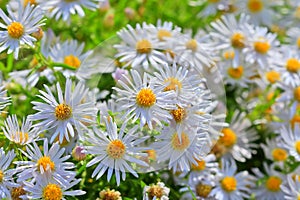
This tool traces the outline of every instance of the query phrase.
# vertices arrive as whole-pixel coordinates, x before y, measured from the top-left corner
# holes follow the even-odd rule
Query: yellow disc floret
[[[193,52],[197,51],[198,44],[197,41],[198,40],[192,39],[190,40],[186,43],[186,48],[192,50]]]
[[[244,70],[243,66],[238,66],[237,68],[229,67],[227,71],[229,76],[234,79],[239,79],[243,76]]]
[[[257,13],[263,10],[264,6],[263,2],[261,1],[263,0],[248,0],[248,4],[247,4],[249,11],[253,13]]]
[[[108,145],[106,149],[108,155],[114,159],[119,159],[123,157],[126,151],[126,147],[122,141],[118,139],[111,141]]]
[[[201,184],[197,184],[196,187],[196,192],[197,196],[199,196],[203,198],[207,198],[210,193],[212,189],[212,186],[208,185],[207,185],[200,183]]]
[[[146,107],[150,107],[154,105],[156,101],[156,95],[154,93],[152,89],[148,88],[145,88],[141,89],[138,93],[136,97],[136,102],[139,106]]]
[[[254,42],[254,47],[255,51],[261,54],[266,54],[269,50],[271,46],[270,45],[268,41],[263,41],[262,40]]]
[[[228,176],[224,177],[221,181],[221,186],[223,189],[224,190],[227,192],[231,192],[235,191],[237,186],[237,182],[235,178],[231,176]]]
[[[2,182],[4,178],[4,174],[3,171],[0,170],[0,184]]]
[[[72,67],[77,69],[78,68],[80,67],[81,63],[80,59],[77,57],[73,55],[67,55],[69,56],[65,56],[64,59],[64,64],[66,64]]]
[[[63,193],[62,189],[58,185],[50,183],[50,184],[47,185],[43,190],[42,196],[44,200],[61,200],[63,197]]]
[[[265,185],[268,190],[274,192],[276,192],[280,190],[280,186],[282,182],[282,181],[279,177],[275,176],[270,176],[267,180]]]
[[[22,24],[18,22],[12,22],[11,24],[7,26],[8,33],[10,37],[14,39],[18,39],[22,37],[24,33],[24,28]]]
[[[173,90],[176,91],[176,89],[181,90],[182,86],[182,84],[177,78],[171,77],[169,78],[164,81],[165,83],[169,83],[169,84],[165,89],[164,87],[164,91],[169,91]]]
[[[295,142],[295,148],[298,154],[300,154],[300,140],[299,140]]]
[[[295,88],[294,91],[294,99],[298,101],[299,103],[300,101],[300,86],[299,86]]]
[[[293,73],[297,73],[299,71],[300,67],[300,63],[298,59],[294,58],[291,58],[287,60],[286,64],[286,68],[289,72]]]
[[[270,72],[266,72],[265,76],[268,81],[272,84],[273,84],[278,81],[280,80],[280,73],[276,71],[268,71]]]
[[[188,148],[190,144],[190,140],[187,134],[183,132],[181,133],[181,137],[180,139],[177,133],[174,133],[171,140],[171,145],[173,148],[173,149],[181,151],[186,149]]]
[[[52,171],[55,169],[55,164],[51,159],[49,156],[44,156],[40,158],[37,162],[37,167],[39,171],[41,167],[42,167],[45,172],[46,170],[49,169]]]
[[[172,36],[171,32],[163,29],[162,29],[158,31],[157,36],[160,41],[164,41],[165,39],[163,38],[170,37]]]
[[[136,48],[137,52],[143,54],[147,54],[151,52],[152,50],[152,45],[150,41],[146,39],[141,39],[143,40],[139,40],[136,44]]]
[[[14,200],[23,200],[19,197],[26,194],[26,192],[22,186],[14,188],[11,189],[11,199]]]
[[[234,131],[229,128],[223,128],[221,132],[223,133],[223,137],[222,135],[219,140],[221,143],[222,144],[227,147],[232,147],[237,141],[237,137]]]
[[[275,148],[274,150],[273,148],[272,155],[274,160],[277,161],[285,161],[287,159],[288,155],[287,151],[285,149],[279,148]]]
[[[152,185],[147,191],[149,199],[154,199],[152,198],[156,197],[156,199],[160,199],[164,194],[163,188],[162,188],[158,185]]]
[[[232,47],[237,48],[244,48],[245,46],[245,37],[242,33],[236,32],[238,33],[234,33],[231,38],[231,43]]]
[[[180,123],[181,122],[185,119],[186,115],[186,110],[184,108],[178,107],[178,109],[174,110],[171,111],[171,113],[173,117],[176,122],[176,123]]]
[[[60,105],[56,106],[55,111],[55,115],[56,119],[61,120],[65,120],[69,119],[72,115],[72,110],[70,106],[65,104],[58,104]]]
[[[122,200],[121,193],[118,191],[107,189],[103,190],[99,193],[100,199],[98,200]]]
[[[194,170],[198,170],[201,171],[205,169],[206,167],[206,162],[203,160],[195,160],[197,161],[197,165],[193,164],[192,164],[191,168]]]

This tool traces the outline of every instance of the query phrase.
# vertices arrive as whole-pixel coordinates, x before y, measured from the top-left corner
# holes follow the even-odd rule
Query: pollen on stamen
[[[70,106],[65,104],[58,104],[60,105],[56,106],[55,111],[55,117],[59,120],[64,120],[69,119],[72,115],[72,110]]]
[[[25,195],[26,195],[26,191],[24,190],[23,186],[18,187],[12,188],[11,192],[11,196],[12,200],[22,200],[22,198],[20,198],[20,196]]]
[[[199,196],[203,198],[207,198],[210,193],[212,189],[212,186],[200,183],[196,185],[196,192],[197,196]]]
[[[280,186],[282,182],[282,181],[279,177],[275,176],[270,176],[267,180],[265,185],[268,190],[274,192],[276,192],[280,190]]]
[[[63,192],[61,188],[59,188],[61,187],[55,184],[48,184],[43,190],[43,191],[42,195],[44,200],[61,200],[63,196]]]
[[[169,83],[167,87],[164,88],[164,91],[169,91],[173,90],[175,91],[178,90],[176,89],[181,90],[182,86],[182,84],[177,78],[171,77],[167,79],[163,82],[165,83]]]
[[[299,103],[300,101],[300,86],[299,86],[295,88],[294,91],[294,99],[298,101]]]
[[[221,187],[227,192],[232,192],[236,190],[237,186],[237,182],[235,178],[230,176],[228,176],[224,177],[221,181]]]
[[[152,45],[150,41],[146,39],[141,39],[143,40],[139,40],[136,44],[136,48],[137,52],[143,54],[147,54],[151,52],[152,50]]]
[[[0,183],[3,181],[4,175],[3,171],[0,170]]]
[[[195,160],[197,161],[197,165],[193,164],[192,164],[191,168],[194,170],[202,171],[203,170],[206,168],[206,162],[203,160]]]
[[[198,45],[197,41],[198,40],[193,39],[189,40],[186,44],[186,48],[192,50],[193,52],[197,51]]]
[[[294,58],[291,58],[287,60],[286,64],[286,68],[289,72],[293,73],[297,73],[300,69],[300,63],[298,59]]]
[[[126,151],[126,147],[122,141],[118,139],[111,141],[108,145],[106,149],[108,155],[114,159],[119,159],[123,157]]]
[[[171,111],[171,113],[173,117],[177,124],[178,123],[179,123],[183,121],[186,117],[186,110],[184,108],[178,107],[178,109],[174,110]]]
[[[76,69],[80,67],[81,63],[81,62],[78,57],[77,57],[73,55],[67,55],[69,56],[65,56],[64,60],[64,64],[66,64]]]
[[[223,137],[222,135],[219,139],[220,143],[224,145],[226,147],[232,147],[237,141],[237,137],[234,131],[229,128],[223,128],[221,132],[223,133]]]
[[[158,31],[157,36],[160,41],[164,41],[166,39],[164,38],[171,37],[172,36],[171,32],[163,29],[162,29]]]
[[[37,2],[34,0],[24,0],[24,4],[23,4],[25,8],[27,6],[29,2],[30,5],[37,5]]]
[[[145,88],[141,89],[138,93],[136,97],[136,102],[139,106],[146,107],[150,107],[154,105],[156,101],[156,96],[152,90],[153,89],[148,88]]]
[[[254,42],[254,47],[255,51],[261,54],[266,54],[269,50],[271,46],[270,45],[268,41],[258,41]]]
[[[149,199],[153,199],[155,197],[159,199],[163,196],[164,192],[163,193],[163,188],[162,188],[158,185],[154,185],[150,186],[150,187],[147,192],[148,194]]]
[[[233,67],[228,68],[227,72],[230,77],[234,79],[239,79],[243,76],[244,72],[244,70],[243,66],[238,66],[237,68],[233,68]]]
[[[264,6],[263,2],[261,1],[263,0],[248,0],[248,5],[247,3],[248,9],[251,11],[249,12],[256,13],[257,13],[263,10]]]
[[[234,33],[231,38],[231,44],[234,48],[238,48],[240,49],[245,47],[245,38],[244,34],[237,32],[239,33]]]
[[[276,71],[268,71],[270,72],[266,72],[265,76],[268,81],[272,84],[273,84],[278,81],[280,80],[280,73]]]
[[[187,134],[183,132],[181,134],[181,138],[179,138],[178,133],[174,133],[171,140],[171,145],[173,148],[174,149],[180,151],[184,150],[188,148],[190,144],[190,140]]]
[[[24,33],[24,27],[21,23],[17,22],[12,22],[11,24],[7,26],[8,33],[11,38],[18,39],[22,37]]]
[[[50,169],[52,172],[55,168],[55,164],[51,159],[49,156],[44,156],[40,158],[37,162],[37,167],[39,171],[41,167],[42,167],[44,171],[47,171],[47,169]]]
[[[279,148],[275,148],[274,150],[273,148],[272,155],[274,160],[277,161],[285,161],[287,159],[288,155],[287,151],[285,149]]]
[[[300,154],[300,140],[299,140],[295,142],[295,148],[298,154]]]

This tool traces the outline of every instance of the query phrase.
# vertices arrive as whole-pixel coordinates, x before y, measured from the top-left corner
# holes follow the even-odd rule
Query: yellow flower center
[[[156,160],[156,151],[153,149],[149,150],[146,150],[147,155],[148,153],[148,158],[151,160]]]
[[[0,184],[2,182],[4,178],[4,174],[3,171],[0,170]]]
[[[70,106],[65,104],[58,104],[60,105],[56,106],[55,111],[55,117],[59,120],[64,120],[69,119],[72,115],[72,110]]]
[[[300,48],[300,37],[298,37],[297,42],[297,46],[299,50]]]
[[[229,128],[223,128],[221,132],[223,133],[223,137],[222,135],[219,139],[221,143],[222,144],[227,147],[232,147],[237,141],[237,137],[234,131]]]
[[[29,138],[29,137],[28,133],[18,132],[17,132],[15,136],[13,134],[12,139],[13,139],[15,143],[27,142]]]
[[[300,116],[296,114],[295,114],[291,120],[290,119],[291,128],[294,129],[296,123],[300,123]]]
[[[280,186],[282,182],[282,181],[279,177],[275,176],[271,176],[267,179],[266,183],[266,187],[269,191],[276,192],[280,190]]]
[[[223,55],[223,57],[227,60],[232,60],[233,59],[235,54],[234,51],[225,51]]]
[[[65,57],[64,60],[64,64],[66,64],[72,67],[77,69],[78,68],[80,67],[81,63],[81,62],[78,57],[77,57],[73,55],[69,55]]]
[[[298,154],[300,154],[300,140],[299,140],[295,142],[295,148]]]
[[[46,171],[48,167],[52,172],[55,168],[55,163],[51,160],[49,156],[44,156],[40,158],[37,163],[38,170],[40,170],[41,167],[43,167],[43,170]]]
[[[24,33],[24,28],[22,24],[18,22],[12,22],[11,24],[7,26],[8,33],[11,38],[15,39],[19,39]]]
[[[268,41],[258,41],[254,42],[254,47],[255,51],[261,54],[265,54],[269,51],[270,47],[270,45]]]
[[[269,71],[268,73],[267,71],[265,75],[267,80],[272,84],[273,84],[279,80],[280,80],[280,73],[279,73],[276,71]]]
[[[300,200],[300,194],[298,194],[297,199],[298,200]]]
[[[19,187],[15,188],[14,187],[11,191],[11,196],[12,200],[23,200],[19,197],[26,194],[26,192],[22,186]]]
[[[231,38],[231,44],[234,48],[238,48],[240,49],[245,47],[245,36],[241,33],[234,33]]]
[[[100,200],[118,200],[122,199],[121,197],[121,193],[118,191],[107,189],[106,190],[102,190],[100,193]]]
[[[197,170],[201,171],[205,169],[206,167],[206,162],[203,160],[197,160],[197,165],[192,164],[191,168],[194,170]]]
[[[300,103],[300,86],[299,86],[295,88],[294,91],[294,96],[295,100],[299,101]]]
[[[162,29],[158,31],[157,36],[158,37],[160,41],[164,41],[165,39],[163,38],[167,37],[171,37],[172,36],[171,32],[163,29]]]
[[[123,157],[126,151],[126,148],[124,144],[121,140],[117,139],[112,141],[108,144],[108,145],[106,150],[108,155],[114,159],[119,159]]]
[[[211,191],[212,190],[212,186],[203,184],[199,183],[201,184],[196,185],[196,192],[197,196],[204,198],[207,198]]]
[[[197,41],[198,40],[192,39],[190,40],[186,43],[186,48],[192,50],[193,52],[197,51],[198,44]]]
[[[156,101],[156,96],[152,90],[153,89],[148,88],[144,88],[140,90],[136,97],[136,102],[139,106],[146,107],[150,107],[154,105]]]
[[[180,139],[180,138],[179,138],[177,133],[174,133],[171,140],[171,145],[173,148],[174,149],[180,151],[185,150],[188,146],[189,148],[190,142],[188,135],[186,133],[182,132],[181,135],[181,141]]]
[[[181,90],[182,86],[181,82],[176,78],[172,77],[169,78],[164,81],[164,83],[169,83],[169,85],[163,90],[165,91],[169,91],[173,90],[176,91],[176,89]]]
[[[150,41],[146,39],[143,39],[139,41],[136,44],[136,48],[137,52],[143,54],[147,54],[151,52],[152,50],[152,45]]]
[[[176,110],[172,110],[171,113],[173,117],[176,122],[177,123],[183,122],[181,121],[184,120],[186,116],[186,112],[184,108],[177,107],[179,108]]]
[[[61,187],[55,184],[51,184],[51,183],[47,185],[43,190],[43,191],[42,195],[44,200],[61,200],[63,197],[63,192],[61,188],[59,188]]]
[[[67,141],[66,137],[63,137],[63,140],[60,144],[59,138],[59,134],[54,140],[55,142],[59,142],[59,144],[61,147],[65,147],[71,142]],[[69,132],[68,133],[69,135]]]
[[[24,4],[23,4],[25,8],[27,6],[29,2],[30,5],[37,5],[37,2],[34,0],[24,0]]]
[[[283,161],[287,159],[288,155],[286,151],[287,150],[285,150],[281,148],[275,148],[274,150],[273,148],[272,155],[274,160],[277,161]]]
[[[291,58],[287,60],[286,64],[286,68],[289,72],[293,73],[297,73],[300,68],[300,64],[299,60],[294,58]]]
[[[157,198],[155,199],[160,199],[163,195],[164,194],[163,189],[162,187],[161,189],[161,187],[157,185],[154,185],[150,187],[147,192],[148,194],[149,199],[151,200],[155,197]]]
[[[294,13],[294,17],[298,19],[300,19],[300,6],[298,6],[295,11]]]
[[[234,79],[239,79],[243,76],[243,72],[244,72],[243,66],[239,66],[236,68],[230,67],[227,71],[229,76]]]
[[[236,190],[237,182],[235,178],[230,176],[227,176],[221,180],[221,186],[223,189],[224,190],[227,192],[231,192]]]
[[[248,0],[248,4],[247,4],[249,11],[253,13],[257,13],[263,10],[264,6],[263,2],[261,1],[263,0]]]

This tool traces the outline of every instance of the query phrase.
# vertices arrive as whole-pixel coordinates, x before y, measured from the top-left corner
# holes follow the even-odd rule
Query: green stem
[[[53,66],[54,68],[54,66],[59,67],[64,67],[62,68],[67,69],[75,71],[77,69],[75,68],[63,63],[54,63],[56,62],[50,64]]]

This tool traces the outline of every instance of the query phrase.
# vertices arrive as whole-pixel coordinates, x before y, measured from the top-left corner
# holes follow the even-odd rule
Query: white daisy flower
[[[109,117],[105,119],[106,127],[106,132],[102,132],[102,131],[94,127],[94,134],[91,133],[87,136],[86,141],[88,146],[86,147],[87,153],[95,155],[95,157],[91,161],[87,163],[87,168],[95,164],[99,163],[92,174],[92,178],[96,176],[96,179],[99,179],[108,170],[107,179],[109,182],[111,178],[114,171],[116,177],[117,185],[120,185],[120,175],[122,175],[122,180],[124,181],[126,177],[126,171],[130,172],[130,173],[136,177],[138,177],[138,173],[134,170],[133,165],[138,165],[142,167],[148,167],[147,163],[138,158],[142,156],[144,157],[148,154],[140,152],[148,149],[145,147],[138,146],[150,137],[143,137],[137,133],[138,126],[134,127],[125,133],[124,127],[121,127],[120,131],[118,132],[116,123],[112,121],[113,120]]]
[[[8,117],[4,123],[5,127],[2,127],[3,132],[6,137],[12,142],[16,144],[23,145],[29,144],[30,143],[36,140],[40,132],[39,133],[39,129],[33,127],[32,124],[32,123],[28,118],[24,119],[23,120],[21,127],[19,125],[18,120],[16,115],[11,115],[13,116],[8,116]]]
[[[59,141],[61,144],[64,138],[68,141],[70,141],[70,137],[74,137],[76,131],[81,138],[82,134],[82,129],[88,129],[84,123],[93,123],[93,119],[95,118],[97,110],[93,102],[85,101],[85,99],[88,93],[88,88],[85,88],[84,82],[80,82],[76,84],[74,89],[72,92],[72,81],[67,78],[64,95],[58,82],[56,86],[58,97],[58,102],[48,86],[44,85],[46,92],[40,90],[41,95],[37,95],[47,103],[35,102],[37,101],[32,102],[34,109],[39,112],[28,117],[33,121],[38,120],[36,121],[42,120],[34,125],[44,130],[55,128],[55,131],[52,136],[50,142],[53,142],[55,138],[59,135]]]
[[[127,25],[127,29],[125,28],[116,33],[120,38],[123,42],[120,44],[114,45],[118,52],[115,56],[120,62],[125,62],[126,64],[122,67],[132,66],[130,67],[134,68],[138,70],[142,66],[145,70],[149,70],[150,66],[159,69],[160,65],[158,65],[166,62],[166,58],[163,52],[160,51],[159,43],[159,39],[153,37],[149,31],[147,27],[143,27],[139,24],[137,24],[135,29],[129,25]]]
[[[211,195],[215,196],[217,198],[215,199],[229,200],[233,199],[238,200],[243,200],[244,198],[249,199],[250,197],[250,187],[254,186],[253,179],[253,177],[246,171],[244,171],[237,173],[237,168],[236,164],[234,160],[224,161],[223,159],[222,163],[221,176],[220,175],[219,180],[216,184],[216,187],[211,191]]]
[[[156,150],[157,157],[157,161],[160,163],[168,162],[168,168],[170,169],[172,168],[174,173],[177,171],[189,171],[192,164],[197,165],[197,160],[201,160],[206,153],[209,139],[206,132],[198,133],[196,128],[185,128],[182,132],[180,137],[177,132],[174,126],[170,126],[168,127],[164,127],[160,135],[156,136],[157,142],[153,143],[153,147],[151,148]]]
[[[252,35],[249,39],[249,46],[248,46],[242,51],[245,55],[246,61],[253,63],[257,62],[261,68],[263,70],[268,68],[269,63],[268,59],[271,59],[275,57],[279,54],[278,50],[276,49],[279,45],[280,43],[276,40],[277,35],[272,33],[268,32],[268,29],[265,27],[255,27],[254,33],[252,33]]]
[[[122,119],[127,121],[133,118],[133,122],[140,118],[140,126],[142,127],[147,124],[150,129],[154,128],[153,127],[153,121],[160,126],[162,121],[166,122],[171,119],[171,115],[167,110],[172,110],[176,108],[176,104],[175,95],[174,91],[162,91],[166,86],[155,87],[155,80],[149,80],[149,75],[145,72],[143,76],[143,81],[140,75],[136,70],[131,70],[130,73],[133,80],[132,82],[127,76],[123,76],[123,79],[117,82],[122,86],[123,89],[116,87],[112,88],[117,92],[116,101],[120,106],[120,110],[124,110],[127,112],[123,115]]]
[[[203,159],[199,160],[197,160],[197,164],[192,164],[191,169],[192,169],[189,175],[189,179],[193,179],[199,177],[204,176],[208,177],[209,176],[211,177],[219,172],[219,165],[217,161],[216,160],[216,156],[213,154],[207,154]]]
[[[30,46],[34,46],[33,42],[37,40],[30,35],[38,30],[38,28],[44,25],[43,21],[43,14],[41,9],[37,6],[32,6],[29,4],[24,8],[20,4],[17,14],[14,14],[9,5],[7,6],[8,16],[4,13],[2,9],[0,9],[0,16],[5,24],[0,23],[0,28],[5,29],[4,31],[0,31],[0,45],[1,43],[0,52],[8,49],[7,53],[9,54],[13,52],[16,59],[18,58],[19,50],[21,45],[26,44]]]
[[[189,5],[194,6],[205,6],[203,10],[196,16],[201,17],[203,17],[211,15],[213,15],[217,14],[218,11],[225,11],[229,9],[230,1],[228,0],[210,0],[206,1],[198,0],[190,0]],[[205,4],[207,5],[204,5]]]
[[[70,162],[64,162],[70,158],[70,155],[64,156],[62,157],[66,149],[60,147],[58,143],[51,144],[50,150],[49,148],[48,141],[49,140],[45,139],[43,145],[43,150],[42,152],[36,142],[32,142],[32,145],[26,145],[26,152],[22,151],[23,155],[29,160],[27,161],[15,161],[14,163],[18,165],[16,170],[20,173],[17,174],[18,178],[18,182],[22,182],[24,183],[29,179],[33,178],[34,181],[36,181],[36,178],[44,175],[48,175],[52,177],[56,180],[61,183],[65,183],[69,180],[74,178],[76,174],[74,171],[68,171],[71,169],[76,168],[74,164]]]
[[[245,113],[239,113],[239,111],[235,111],[232,117],[231,122],[228,127],[222,129],[222,135],[217,142],[213,150],[216,154],[221,154],[224,158],[229,159],[233,158],[238,161],[244,162],[252,157],[252,154],[256,153],[255,149],[259,146],[254,143],[259,137],[254,129],[249,129],[252,125],[250,121],[247,118]],[[221,152],[217,151],[221,150]]]
[[[15,153],[12,151],[10,151],[6,153],[4,152],[3,148],[0,148],[0,198],[3,199],[7,198],[9,199],[11,198],[10,189],[10,188],[14,187],[18,187],[18,184],[14,183],[14,180],[12,176],[15,174],[15,170],[13,169],[8,169],[11,164],[12,161],[15,157]]]
[[[79,44],[76,40],[68,40],[68,41],[56,43],[50,50],[50,57],[54,62],[66,64],[73,69],[63,69],[62,72],[66,78],[69,78],[73,76],[80,80],[84,80],[88,79],[94,74],[98,72],[98,68],[97,70],[98,65],[95,58],[94,61],[91,57],[92,51],[83,52],[83,51],[85,44],[83,43]],[[62,68],[60,67],[55,67],[55,70],[60,71],[62,70]]]
[[[220,17],[222,18],[211,23],[211,27],[214,29],[210,33],[211,37],[215,42],[215,48],[219,50],[224,50],[225,52],[234,50],[231,54],[233,55],[232,64],[231,64],[235,69],[240,64],[239,59],[243,49],[249,45],[248,41],[253,28],[248,22],[250,17],[242,14],[239,20],[236,19],[234,15],[224,15]],[[227,54],[226,58],[229,56]]]
[[[271,25],[274,17],[275,13],[272,7],[272,6],[281,5],[283,4],[283,1],[279,0],[275,1],[263,0],[238,0],[240,1],[236,1],[234,5],[237,6],[239,11],[243,13],[245,13],[251,16],[250,20],[252,21],[250,22],[256,25],[262,24],[267,25]]]
[[[65,21],[70,22],[71,15],[73,15],[77,14],[81,17],[85,17],[85,11],[84,13],[83,7],[91,10],[96,10],[98,6],[98,3],[103,0],[71,0],[73,1],[65,0],[48,0],[43,7],[49,12],[50,19],[51,18],[55,18],[55,20],[59,20],[61,18]]]
[[[289,127],[287,127],[283,126],[280,130],[280,135],[283,141],[282,142],[283,147],[287,149],[288,150],[290,155],[294,157],[297,161],[300,161],[300,135],[298,134],[300,130],[299,124],[295,124],[294,129],[291,129],[290,125]]]
[[[51,177],[43,176],[38,176],[36,180],[35,184],[31,182],[24,182],[25,185],[24,188],[29,194],[25,195],[22,196],[22,198],[30,199],[55,200],[66,200],[65,196],[76,196],[83,195],[87,192],[85,192],[81,190],[74,190],[70,191],[69,189],[78,184],[81,180],[82,179],[75,179],[69,180],[63,183],[60,182],[55,180]]]
[[[267,137],[266,142],[266,144],[261,144],[261,146],[267,159],[272,160],[272,161],[281,163],[285,161],[288,157],[289,155],[288,151],[280,146],[280,142],[277,138],[275,139],[268,139]]]
[[[287,183],[282,185],[281,186],[281,190],[283,191],[284,195],[284,199],[287,200],[292,200],[299,199],[300,197],[300,183],[299,176],[296,176],[295,180],[291,175],[288,175],[287,178]]]
[[[253,171],[257,180],[262,180],[261,184],[257,187],[259,188],[253,189],[253,190],[255,194],[255,198],[258,200],[280,200],[284,199],[284,195],[281,189],[281,184],[282,186],[285,182],[285,176],[279,172],[273,169],[273,166],[268,166],[265,162],[264,165],[264,169],[266,173],[266,175],[265,175],[257,168],[253,169]]]
[[[166,187],[164,183],[162,182],[158,182],[157,184],[153,184],[149,186],[145,186],[143,190],[143,200],[169,200],[169,196],[170,188]]]

